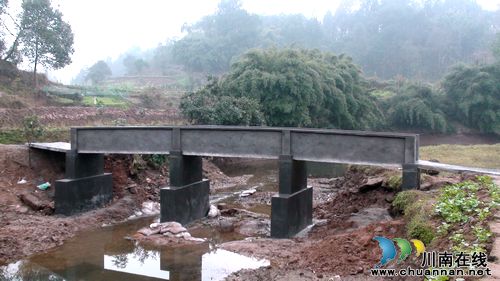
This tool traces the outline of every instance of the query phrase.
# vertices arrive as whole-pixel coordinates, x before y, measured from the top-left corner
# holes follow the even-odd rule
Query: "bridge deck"
[[[183,155],[194,156],[233,157],[271,159],[278,159],[283,155],[291,155],[294,160],[339,163],[401,166],[405,164],[415,164],[418,157],[418,135],[412,134],[386,133],[358,131],[295,128],[253,127],[208,126],[167,126],[163,127],[82,127],[72,128],[71,136],[71,148],[78,153],[150,154],[168,154],[172,151],[181,151]]]
[[[49,143],[31,143],[30,146],[31,147],[36,149],[53,151],[56,152],[60,152],[65,153],[71,150],[71,146],[70,143],[64,142],[51,142]]]
[[[455,172],[473,172],[477,173],[495,175],[500,176],[500,170],[493,169],[489,169],[473,167],[468,167],[443,163],[432,162],[430,161],[420,160],[416,163],[419,167],[420,168],[441,170]]]
[[[457,172],[473,172],[477,173],[495,175],[500,176],[500,170],[496,169],[489,169],[474,167],[469,167],[457,165],[453,165],[444,163],[440,163],[422,160],[418,160],[417,164],[419,168],[428,169],[433,169],[446,171]],[[53,142],[49,143],[31,143],[30,147],[38,149],[65,153],[71,150],[70,143],[64,142]],[[389,168],[393,166],[387,165],[379,165]]]

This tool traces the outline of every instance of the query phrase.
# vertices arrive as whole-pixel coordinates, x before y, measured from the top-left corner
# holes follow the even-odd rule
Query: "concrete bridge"
[[[418,134],[383,133],[355,131],[260,127],[190,126],[179,127],[80,127],[71,129],[71,147],[60,148],[66,153],[66,179],[57,181],[55,187],[55,212],[68,215],[100,206],[112,200],[112,175],[103,172],[103,154],[169,154],[170,186],[160,189],[161,221],[175,220],[184,224],[206,216],[209,206],[209,181],[202,178],[202,156],[237,157],[252,158],[277,159],[279,164],[279,195],[272,198],[271,229],[271,236],[281,238],[292,236],[312,223],[312,188],[307,187],[306,161],[402,167],[402,189],[419,188],[420,180],[418,165]]]

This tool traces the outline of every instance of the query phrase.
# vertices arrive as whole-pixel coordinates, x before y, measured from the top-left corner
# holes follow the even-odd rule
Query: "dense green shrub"
[[[430,86],[417,84],[407,84],[395,95],[387,100],[386,104],[389,126],[398,129],[410,129],[425,130],[442,133],[447,131],[447,122],[444,114],[440,109],[440,97],[434,92]]]
[[[446,95],[447,109],[448,114],[458,121],[472,128],[478,128],[481,132],[490,133],[500,133],[500,63],[491,65],[475,66],[458,65],[445,78],[443,82],[443,87]]]
[[[354,65],[349,57],[339,56],[315,50],[281,49],[270,49],[266,50],[254,50],[245,54],[242,59],[233,65],[230,72],[219,80],[212,79],[210,83],[199,91],[187,95],[182,101],[181,108],[184,114],[196,124],[250,124],[249,120],[259,120],[270,126],[324,127],[348,129],[363,129],[380,127],[383,116],[375,104],[373,97],[367,94],[364,81],[358,68]],[[252,108],[250,112],[243,110],[245,114],[239,113],[248,106]]]

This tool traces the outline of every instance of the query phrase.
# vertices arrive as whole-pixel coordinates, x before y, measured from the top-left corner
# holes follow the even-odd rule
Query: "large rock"
[[[36,194],[28,193],[24,193],[20,195],[19,196],[19,197],[21,201],[32,209],[36,211],[48,209],[51,209],[51,205],[49,201],[43,200],[35,195]]]
[[[384,182],[385,178],[383,177],[371,177],[373,178],[368,178],[365,183],[360,186],[359,185],[358,191],[361,192],[366,192],[377,188],[381,186]]]

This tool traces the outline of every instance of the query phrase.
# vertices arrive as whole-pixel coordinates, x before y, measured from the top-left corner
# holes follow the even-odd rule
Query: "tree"
[[[367,93],[359,70],[347,56],[339,56],[314,50],[284,49],[271,49],[267,50],[254,50],[247,53],[237,62],[233,65],[230,72],[219,81],[213,82],[196,92],[184,98],[183,112],[198,123],[210,123],[214,118],[210,116],[223,101],[226,96],[235,99],[248,99],[256,103],[263,116],[266,125],[273,126],[322,127],[350,129],[362,129],[378,127],[383,116],[378,110],[373,100]],[[197,115],[192,115],[185,109],[198,107]]]
[[[443,82],[443,86],[446,96],[448,114],[458,121],[472,128],[477,128],[482,132],[500,134],[500,63],[490,65],[476,66],[459,65],[452,69],[446,76]]]
[[[199,124],[228,125],[264,125],[264,117],[261,111],[261,107],[257,101],[246,97],[238,98],[230,96],[224,96],[220,97],[214,94],[219,86],[219,81],[215,78],[210,78],[208,83],[205,88],[197,92],[189,93],[183,97],[180,106],[183,113],[192,123]]]
[[[500,33],[497,33],[496,36],[495,40],[492,46],[492,52],[495,57],[497,61],[500,61]]]
[[[128,55],[123,59],[123,63],[127,70],[127,74],[132,75],[134,75],[141,74],[149,65],[144,59],[140,58],[136,58],[136,57],[132,55]]]
[[[447,132],[447,124],[445,115],[439,108],[439,104],[441,104],[440,97],[434,92],[430,86],[418,84],[407,84],[397,93],[387,101],[387,109],[388,121],[391,126],[400,129],[414,129],[431,131],[441,133]]]
[[[24,0],[22,4],[22,10],[20,38],[22,45],[21,53],[25,56],[34,64],[33,71],[35,86],[38,87],[37,74],[37,69],[39,64],[45,67],[57,69],[61,68],[71,63],[70,55],[74,52],[73,45],[73,34],[70,25],[62,20],[62,12],[52,9],[50,0]]]
[[[35,140],[43,135],[44,129],[37,116],[35,115],[30,115],[32,116],[28,116],[23,119],[23,134],[28,144],[29,147]],[[31,149],[28,149],[28,164],[31,169]]]
[[[94,65],[89,68],[85,78],[86,81],[90,80],[93,84],[98,84],[105,80],[107,78],[112,75],[111,69],[109,67],[107,63],[102,60],[98,61]]]
[[[207,16],[193,25],[184,27],[188,34],[182,39],[173,44],[172,55],[175,61],[182,64],[192,71],[200,72],[219,73],[225,72],[229,69],[231,62],[234,58],[257,44],[260,29],[260,21],[258,16],[248,14],[241,6],[240,0],[223,0],[219,3],[217,12],[213,15]]]

